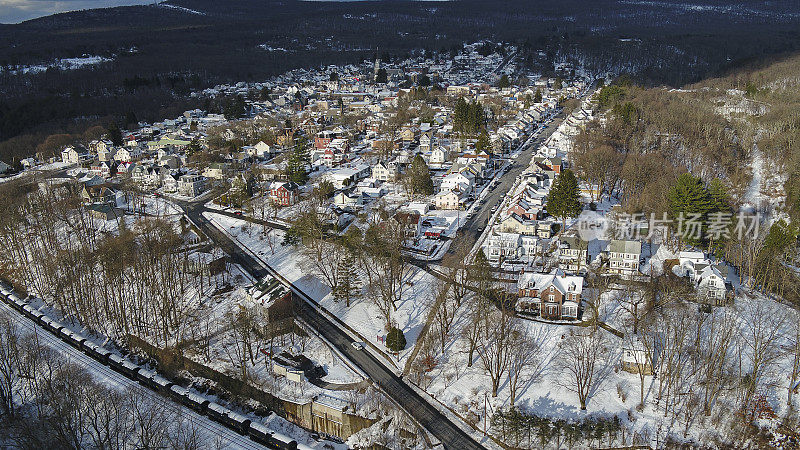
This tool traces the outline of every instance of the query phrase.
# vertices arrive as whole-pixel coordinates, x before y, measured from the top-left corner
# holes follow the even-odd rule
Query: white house
[[[76,164],[81,161],[80,154],[73,146],[68,146],[62,150],[61,154],[61,158],[64,163],[72,164]]]
[[[108,162],[113,161],[117,151],[113,146],[108,145],[104,144],[97,146],[97,150],[98,160],[102,162]]]
[[[459,210],[463,202],[463,195],[459,191],[445,190],[438,193],[434,198],[434,204],[437,210]]]
[[[628,240],[612,240],[609,245],[609,272],[624,275],[631,275],[637,273],[639,267],[641,252],[641,242]]]
[[[260,140],[258,143],[252,146],[247,146],[243,148],[247,155],[251,157],[265,158],[272,153],[272,149],[270,145]]]
[[[501,259],[507,259],[516,260],[522,255],[521,242],[521,235],[513,233],[492,232],[487,239],[484,246],[487,259],[492,262],[497,262]]]
[[[227,177],[230,171],[230,166],[226,163],[212,163],[203,171],[203,176],[217,180],[221,180]]]
[[[138,159],[142,153],[139,147],[127,147],[116,150],[118,151],[115,154],[114,159],[121,162],[129,162]]]
[[[387,182],[388,181],[395,181],[397,177],[398,173],[397,168],[395,164],[391,162],[387,163],[379,162],[372,167],[372,177],[379,181]]]
[[[725,276],[715,267],[710,265],[704,268],[696,277],[698,294],[703,297],[711,303],[719,305],[725,302],[727,292]]]
[[[567,236],[560,239],[558,252],[559,262],[559,267],[568,272],[575,273],[585,271],[588,264],[588,242],[584,241],[577,236]]]
[[[622,370],[630,373],[646,375],[654,375],[652,354],[636,335],[631,336],[627,335],[626,336],[623,346],[621,361]]]
[[[474,180],[474,178],[469,177],[463,173],[451,173],[443,178],[440,187],[441,191],[450,190],[457,190],[463,192],[467,192],[471,191]]]
[[[438,146],[432,150],[430,154],[429,161],[432,164],[442,164],[448,161],[449,153],[448,149],[444,147]]]
[[[182,195],[188,197],[194,197],[203,192],[205,185],[205,178],[196,174],[187,174],[180,177],[178,181],[178,192]]]
[[[368,176],[371,170],[369,166],[365,164],[360,164],[352,167],[343,167],[333,171],[329,172],[326,176],[334,185],[338,189],[353,185],[358,181]]]

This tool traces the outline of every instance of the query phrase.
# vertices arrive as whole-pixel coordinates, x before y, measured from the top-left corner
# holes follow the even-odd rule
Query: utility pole
[[[484,394],[484,436],[487,436],[487,394],[485,391]]]

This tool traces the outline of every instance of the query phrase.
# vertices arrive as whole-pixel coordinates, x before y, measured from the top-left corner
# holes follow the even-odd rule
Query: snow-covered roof
[[[525,273],[521,275],[517,285],[523,289],[535,289],[541,291],[553,286],[562,293],[568,293],[581,294],[584,282],[584,278],[580,276],[568,276],[558,269],[554,269],[551,273]]]

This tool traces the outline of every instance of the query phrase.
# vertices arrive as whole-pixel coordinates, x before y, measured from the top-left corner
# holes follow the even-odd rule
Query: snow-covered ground
[[[0,72],[7,72],[11,74],[34,74],[42,72],[52,68],[60,70],[74,70],[86,67],[94,66],[111,61],[113,59],[108,57],[84,55],[86,56],[71,58],[64,58],[55,60],[51,62],[35,65],[0,68]]]
[[[95,381],[110,389],[133,393],[154,399],[168,411],[175,414],[172,418],[178,419],[172,426],[179,425],[194,428],[203,442],[214,443],[215,448],[226,449],[256,449],[261,447],[243,436],[209,419],[178,403],[170,401],[107,367],[71,346],[17,313],[4,303],[0,301],[0,315],[12,318],[20,333],[34,333],[38,338],[39,344],[52,348],[66,361],[75,364],[88,372]],[[294,426],[285,420],[272,414],[264,423],[273,430],[284,433],[289,430],[300,442],[315,443],[310,434]],[[261,421],[253,416],[255,421]]]
[[[645,377],[645,407],[639,409],[640,376],[620,370],[623,340],[599,328],[606,341],[601,355],[596,387],[592,389],[586,411],[581,411],[577,395],[570,390],[568,374],[557,370],[554,362],[559,352],[559,344],[571,327],[527,321],[523,321],[527,335],[539,343],[541,350],[541,369],[527,372],[517,394],[516,407],[538,416],[556,419],[579,420],[589,417],[619,417],[630,432],[651,436],[671,434],[675,438],[708,443],[716,428],[708,418],[690,419],[686,436],[682,436],[688,423],[665,418],[664,410],[655,406],[658,382],[652,375]],[[503,378],[496,398],[491,398],[491,382],[476,352],[472,367],[467,368],[468,343],[459,337],[461,328],[468,326],[468,311],[462,308],[456,320],[456,328],[443,354],[437,357],[435,366],[428,374],[429,378],[420,384],[437,399],[463,416],[483,416],[485,410],[489,414],[510,406],[510,391],[508,375]],[[779,346],[791,332],[792,317],[797,315],[791,308],[772,302],[760,295],[738,297],[731,308],[716,308],[712,314],[719,316],[730,315],[739,335],[743,340],[747,338],[762,313],[785,315],[786,319],[773,321],[783,328],[777,333]],[[780,416],[786,408],[787,372],[792,361],[788,355],[780,358],[768,372],[765,395],[770,405]],[[615,299],[617,293],[611,292],[606,296],[604,313],[620,318],[619,328],[626,313]],[[748,365],[748,354],[752,352],[744,341],[735,344],[736,352],[741,352],[745,372]],[[733,395],[720,398],[718,408],[734,410],[737,399]],[[477,420],[478,429],[483,427],[483,421]],[[766,423],[774,428],[778,422]]]
[[[329,287],[316,277],[304,272],[302,265],[302,257],[294,247],[281,245],[285,233],[279,230],[271,230],[265,238],[261,232],[261,227],[253,226],[246,221],[215,213],[208,212],[203,214],[219,228],[224,230],[312,298],[328,311],[355,329],[364,339],[376,344],[379,348],[386,349],[379,337],[386,337],[383,317],[378,307],[367,298],[362,297],[354,301],[349,308],[335,300]],[[392,317],[404,334],[408,345],[393,361],[401,368],[413,349],[420,332],[425,323],[432,300],[430,295],[435,277],[420,269],[412,268],[413,272],[405,287],[402,301],[397,304],[397,310],[393,312]]]

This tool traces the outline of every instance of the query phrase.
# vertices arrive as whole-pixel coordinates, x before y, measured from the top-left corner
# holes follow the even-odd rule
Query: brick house
[[[299,198],[299,184],[289,181],[277,181],[270,184],[269,195],[270,199],[280,206],[290,206],[296,204]]]
[[[576,320],[579,314],[584,277],[578,276],[568,276],[557,269],[548,274],[538,273],[523,273],[518,282],[518,293],[517,310],[540,315],[542,318],[554,320],[567,319]]]

